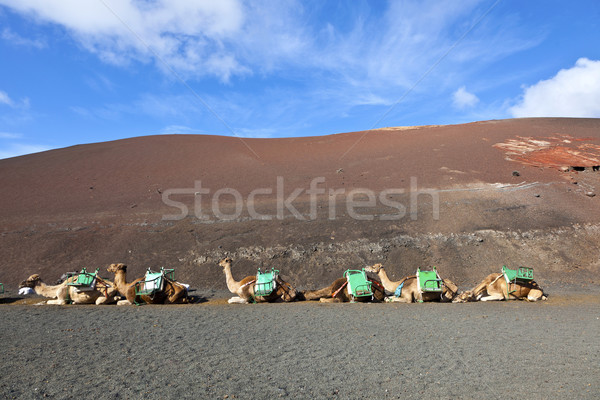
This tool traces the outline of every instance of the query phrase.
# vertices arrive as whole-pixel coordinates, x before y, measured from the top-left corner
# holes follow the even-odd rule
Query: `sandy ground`
[[[2,305],[0,383],[0,398],[37,399],[41,398],[166,399],[184,398],[233,399],[279,398],[320,399],[400,398],[407,399],[438,398],[539,399],[560,398],[595,399],[600,396],[600,298],[599,294],[571,293],[552,297],[544,303],[509,302],[454,304],[327,304],[305,302],[286,304],[228,305],[223,299],[182,306],[153,306],[129,307]]]

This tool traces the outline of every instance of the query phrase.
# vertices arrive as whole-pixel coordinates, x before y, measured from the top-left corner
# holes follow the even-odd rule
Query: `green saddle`
[[[435,265],[432,271],[421,271],[419,267],[417,270],[417,278],[419,286],[421,292],[441,292],[443,288],[443,281],[439,276],[437,272]]]
[[[360,270],[351,270],[349,269],[344,272],[344,276],[347,280],[348,288],[348,292],[354,297],[369,297],[373,296],[372,284],[367,278],[366,272],[364,269]]]
[[[155,272],[148,268],[145,276],[144,281],[136,282],[135,289],[135,295],[152,295],[157,292],[162,291],[164,287],[165,279],[169,278],[174,281],[174,269],[167,269],[161,268],[160,272]]]
[[[71,274],[67,276],[67,285],[76,287],[80,290],[94,290],[97,282],[97,276],[99,271],[98,267],[93,273],[87,272],[86,268],[82,268],[80,273]]]
[[[256,282],[254,288],[254,296],[267,296],[271,294],[275,290],[276,284],[276,278],[279,274],[279,270],[271,269],[270,273],[266,271],[262,273],[259,267],[256,277]]]
[[[507,283],[519,281],[525,281],[525,282],[533,280],[533,268],[524,267],[520,267],[516,270],[510,269],[505,266],[502,267],[502,272],[507,282]]]

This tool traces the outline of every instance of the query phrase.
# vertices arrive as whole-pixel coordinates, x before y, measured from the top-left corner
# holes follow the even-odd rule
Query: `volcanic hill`
[[[141,276],[146,268],[175,267],[178,280],[190,283],[201,292],[226,290],[225,279],[217,261],[226,255],[234,258],[233,275],[237,279],[255,272],[257,267],[275,267],[296,286],[303,288],[325,287],[346,269],[382,262],[393,280],[414,273],[417,267],[436,265],[441,274],[466,289],[503,265],[534,267],[536,280],[543,285],[600,284],[600,119],[543,118],[488,121],[458,125],[390,128],[317,137],[273,139],[244,139],[233,137],[189,135],[149,136],[63,148],[0,161],[0,186],[3,190],[0,213],[0,281],[15,291],[19,281],[36,272],[49,284],[68,271],[99,268],[102,276],[109,277],[105,268],[112,262],[126,262],[130,279]]]

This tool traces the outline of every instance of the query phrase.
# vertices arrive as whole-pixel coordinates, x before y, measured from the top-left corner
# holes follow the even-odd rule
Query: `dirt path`
[[[600,397],[600,301],[598,296],[553,297],[545,303],[512,302],[455,304],[325,304],[315,303],[228,305],[218,301],[184,306],[159,306],[125,307],[3,305],[0,338],[3,342],[0,369],[0,397],[25,399],[78,397],[114,399],[169,398],[245,399],[286,397],[355,399],[364,398],[442,399],[471,398],[505,399],[521,398],[525,387],[528,400],[567,397],[582,399]]]

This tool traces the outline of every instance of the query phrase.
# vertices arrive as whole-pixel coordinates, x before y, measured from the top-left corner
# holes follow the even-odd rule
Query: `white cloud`
[[[153,58],[155,54],[180,72],[193,72],[197,75],[203,75],[207,67],[213,73],[225,80],[234,73],[243,72],[236,61],[235,56],[223,43],[240,30],[243,23],[243,12],[241,3],[236,0],[204,1],[170,0],[161,0],[149,3],[132,0],[0,0],[0,4],[4,4],[16,11],[34,18],[40,22],[58,24],[67,29],[77,41],[87,49],[99,55],[104,61],[115,64],[126,64],[134,59],[146,62]]]
[[[600,117],[600,62],[581,57],[572,68],[560,70],[555,76],[547,80],[543,80],[531,86],[525,88],[522,98],[510,111],[514,117],[591,117],[596,118]]]
[[[474,106],[479,102],[479,98],[475,95],[471,93],[466,90],[465,86],[462,86],[454,92],[453,97],[453,105],[457,108],[461,109],[470,108]]]

